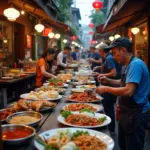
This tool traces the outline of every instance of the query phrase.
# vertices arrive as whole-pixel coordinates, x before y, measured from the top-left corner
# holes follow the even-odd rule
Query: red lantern
[[[92,5],[96,10],[97,11],[103,7],[103,3],[99,0],[94,0],[96,1],[92,3]]]
[[[91,35],[94,33],[91,31],[88,33]]]
[[[77,40],[77,36],[73,36],[72,35],[71,40]]]
[[[93,28],[94,26],[93,22],[92,24],[91,22],[89,25],[90,28]]]

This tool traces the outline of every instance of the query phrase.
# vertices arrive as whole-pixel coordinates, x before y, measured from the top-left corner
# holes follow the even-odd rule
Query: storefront
[[[103,33],[112,32],[112,33],[115,32],[119,34],[120,36],[124,37],[124,36],[129,38],[132,40],[133,44],[133,52],[135,55],[136,56],[142,59],[147,65],[150,70],[150,50],[149,52],[150,46],[150,13],[149,9],[150,5],[150,1],[149,0],[141,1],[132,0],[128,1],[124,0],[125,1],[118,1],[116,0],[113,5],[110,12],[107,20],[102,30]],[[130,30],[136,27],[140,30],[135,34]]]
[[[130,39],[131,40],[135,42],[133,42],[134,44],[134,55],[141,59],[148,65],[148,37],[147,22],[143,23],[136,27],[140,30],[139,31],[137,34],[133,35],[131,32],[131,27],[129,30],[128,35]]]

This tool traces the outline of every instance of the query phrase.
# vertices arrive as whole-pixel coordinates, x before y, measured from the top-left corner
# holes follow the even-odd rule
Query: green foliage
[[[70,10],[68,3],[69,5],[69,1],[71,0],[56,0],[55,3],[57,3],[58,7],[60,11],[60,13],[58,15],[58,19],[63,22],[70,20],[71,20],[71,16],[70,12],[69,8]]]
[[[73,25],[71,28],[71,32],[72,31],[74,35],[77,35],[77,31],[75,27]]]
[[[92,21],[95,25],[95,27],[99,25],[104,23],[104,13],[101,11],[95,12],[97,11],[93,10],[92,9],[91,14],[89,17],[91,19],[91,23]]]

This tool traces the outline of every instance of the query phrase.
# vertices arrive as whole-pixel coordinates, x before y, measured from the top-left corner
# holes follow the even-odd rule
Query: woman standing
[[[54,60],[55,53],[54,49],[51,48],[47,50],[38,61],[37,63],[36,72],[36,86],[38,87],[42,86],[44,82],[46,79],[47,78],[56,78],[56,76],[50,73],[49,74],[49,70],[52,68],[49,66],[53,66],[49,64],[52,64],[53,58]]]

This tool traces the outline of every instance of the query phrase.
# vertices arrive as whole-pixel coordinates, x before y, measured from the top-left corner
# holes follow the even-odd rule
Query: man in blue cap
[[[118,135],[119,145],[121,149],[122,150],[143,150],[144,146],[145,128],[145,121],[144,117],[146,113],[150,110],[150,104],[148,98],[149,91],[150,85],[150,81],[149,72],[147,67],[143,61],[138,58],[133,56],[132,51],[132,43],[129,39],[124,37],[125,38],[119,38],[112,43],[111,45],[104,49],[108,50],[112,50],[112,53],[115,60],[119,63],[125,66],[122,72],[122,75],[121,80],[117,80],[109,79],[103,75],[101,75],[97,78],[103,83],[108,83],[114,87],[106,86],[101,86],[96,89],[97,93],[101,94],[106,92],[119,96],[119,100],[120,112]]]

